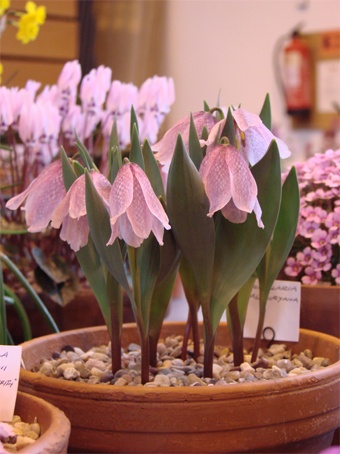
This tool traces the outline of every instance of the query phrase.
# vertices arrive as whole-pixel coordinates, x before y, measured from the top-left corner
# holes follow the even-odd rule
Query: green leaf
[[[204,102],[204,110],[205,112],[209,112],[210,110],[210,108],[207,102],[205,100]]]
[[[82,270],[94,293],[104,318],[106,326],[110,327],[110,317],[109,304],[106,287],[106,270],[94,245],[91,236],[89,237],[87,245],[82,248],[78,251],[76,253],[77,258],[81,266]]]
[[[65,151],[63,147],[61,149],[61,154],[62,168],[64,184],[67,192],[77,178],[77,175],[72,166],[68,157],[67,156]]]
[[[202,181],[196,168],[192,162],[185,148],[182,137],[179,134],[169,171],[167,189],[167,205],[170,222],[174,236],[179,247],[191,266],[199,287],[200,296],[209,301],[214,252],[214,241],[215,237],[213,220],[207,216],[209,209],[209,202],[206,195]]]
[[[110,272],[125,290],[130,298],[132,298],[132,296],[125,272],[124,265],[118,240],[117,240],[111,245],[107,246],[106,244],[111,235],[111,230],[109,218],[109,214],[102,199],[97,192],[95,188],[88,172],[85,172],[86,192],[86,206],[89,225],[92,238],[96,248],[103,262]]]
[[[254,274],[253,273],[238,292],[237,297],[237,302],[239,317],[241,325],[242,331],[244,326],[248,304],[254,285],[256,278]]]
[[[234,120],[232,114],[231,108],[229,107],[227,116],[225,124],[221,134],[221,137],[226,137],[229,139],[229,143],[233,146],[235,146],[236,142],[235,133]]]
[[[4,285],[6,297],[9,297],[11,300],[11,305],[15,310],[22,328],[22,332],[24,340],[25,341],[32,339],[32,334],[30,322],[27,312],[24,306],[18,296],[6,285]]]
[[[268,297],[268,295],[273,283],[284,264],[294,242],[299,216],[299,189],[297,175],[294,166],[290,171],[283,185],[282,192],[282,199],[277,223],[274,231],[272,240],[267,251],[267,261],[264,257],[262,262],[266,262],[266,266],[263,265],[257,272],[260,281],[260,285],[265,285],[265,292]]]
[[[27,280],[25,277],[12,261],[4,254],[0,251],[0,261],[2,261],[8,269],[12,272],[22,285],[26,291],[28,295],[32,300],[34,304],[37,309],[42,315],[48,324],[52,332],[60,332],[52,316],[43,302],[37,293]]]
[[[188,262],[185,257],[182,257],[180,264],[179,270],[184,291],[187,302],[189,305],[194,307],[197,312],[200,306],[200,305],[198,284],[193,273],[192,268]]]
[[[194,123],[192,113],[190,116],[189,143],[189,154],[191,158],[192,161],[198,170],[200,166],[203,159],[203,154],[202,150],[197,133],[197,131]]]
[[[251,169],[258,186],[258,198],[262,211],[262,218],[265,228],[259,229],[254,213],[247,216],[246,222],[239,224],[235,224],[228,221],[221,215],[216,229],[216,244],[214,268],[214,288],[212,298],[212,318],[215,331],[224,311],[233,297],[251,276],[262,258],[270,241],[277,219],[281,197],[281,181],[280,160],[277,145],[273,142],[265,156]]]
[[[139,139],[137,126],[135,124],[132,129],[131,146],[131,152],[130,150],[129,160],[136,163],[144,170],[145,170],[144,161],[143,157],[142,150]]]
[[[164,199],[164,187],[161,175],[158,164],[155,158],[149,143],[146,139],[143,145],[142,152],[144,160],[145,172],[148,177],[154,191],[157,196],[158,197],[162,196]]]
[[[88,151],[76,133],[76,145],[79,151],[79,153],[81,157],[86,168],[89,170],[97,169]]]
[[[115,119],[112,126],[110,137],[108,156],[109,170],[108,179],[110,182],[112,184],[119,170],[122,165],[122,155],[120,147],[118,134],[117,130],[116,119]]]
[[[138,120],[134,108],[133,104],[131,107],[130,116],[130,134],[131,142],[132,144],[132,140],[134,128],[135,128],[137,132],[137,136],[139,134],[138,125]]]
[[[270,130],[271,130],[271,112],[270,97],[268,93],[267,94],[259,116],[266,127]]]
[[[148,238],[144,240],[141,246],[135,250],[137,258],[137,266],[140,279],[139,285],[140,295],[141,313],[143,318],[144,326],[144,333],[148,332],[152,297],[157,280],[160,267],[160,247],[156,239],[152,233]]]
[[[120,150],[118,146],[114,146],[110,148],[108,156],[109,162],[109,170],[108,179],[110,182],[112,184],[116,177],[120,168],[122,165],[122,155]]]

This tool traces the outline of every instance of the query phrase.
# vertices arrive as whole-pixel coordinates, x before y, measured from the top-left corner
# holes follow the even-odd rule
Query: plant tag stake
[[[297,282],[276,280],[271,289],[267,302],[265,319],[264,324],[264,329],[271,328],[275,333],[275,341],[286,341],[297,342],[299,339],[300,317],[301,289],[301,283]],[[244,329],[244,337],[251,338],[255,337],[257,327],[259,312],[259,285],[256,279],[249,301]]]
[[[15,404],[16,402],[19,380],[22,346],[14,346],[0,345],[0,421],[12,421],[14,413]]]

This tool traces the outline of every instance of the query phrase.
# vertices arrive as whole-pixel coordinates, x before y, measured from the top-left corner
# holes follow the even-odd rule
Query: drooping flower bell
[[[86,206],[85,187],[85,175],[83,174],[74,182],[61,202],[52,215],[51,222],[52,227],[58,228],[62,225],[60,236],[61,239],[69,243],[71,248],[75,251],[86,245],[88,241],[89,229]],[[98,193],[106,203],[107,202],[111,187],[109,182],[101,173],[93,171],[89,173],[93,183]]]
[[[281,159],[288,158],[291,154],[291,153],[286,144],[280,139],[273,135],[271,131],[266,127],[259,116],[255,114],[247,112],[244,108],[240,108],[233,111],[232,114],[238,128],[237,132],[240,142],[240,149],[245,159],[252,165],[254,165],[262,159],[266,152],[272,140],[276,141]]]
[[[30,184],[26,190],[11,199],[6,203],[6,207],[12,210],[16,210],[21,205],[25,202],[23,209],[25,212],[25,219],[29,232],[39,232],[45,229],[48,225],[51,219],[53,212],[64,197],[66,193],[63,180],[61,161],[55,161],[45,168],[39,176]]]
[[[120,168],[112,186],[109,198],[110,221],[112,231],[111,236],[107,244],[112,244],[116,238],[122,239],[129,245],[133,247],[139,247],[144,239],[148,238],[152,230],[159,244],[163,245],[163,239],[164,229],[170,229],[169,221],[162,205],[153,190],[148,178],[142,169],[135,163],[127,162]]]
[[[164,167],[164,172],[168,172],[178,135],[181,133],[186,149],[188,149],[190,126],[190,116],[187,116],[179,121],[171,128],[166,132],[161,140],[152,146],[152,149],[155,153],[155,157]],[[205,126],[209,133],[216,122],[216,118],[210,113],[201,111],[192,114],[193,119],[198,136],[200,137]]]
[[[220,210],[225,218],[234,223],[241,223],[245,222],[248,213],[254,212],[257,219],[258,227],[264,228],[261,218],[262,212],[257,197],[257,185],[246,161],[236,148],[228,144],[217,144],[211,148],[202,161],[199,171],[210,203],[210,209],[208,214],[211,218],[216,211]]]

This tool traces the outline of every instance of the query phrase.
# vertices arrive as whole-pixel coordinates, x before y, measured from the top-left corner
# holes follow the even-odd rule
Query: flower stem
[[[144,336],[141,340],[141,380],[142,384],[144,384],[149,381],[149,356],[150,358],[149,349],[149,342],[148,337]]]
[[[230,302],[228,308],[230,317],[231,325],[231,331],[232,343],[234,359],[234,365],[238,366],[244,362],[243,345],[243,330],[241,325],[237,303],[237,295]]]

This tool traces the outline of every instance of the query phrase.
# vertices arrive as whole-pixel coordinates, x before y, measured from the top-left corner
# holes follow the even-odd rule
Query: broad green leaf
[[[151,308],[149,324],[149,338],[156,344],[157,344],[166,312],[171,298],[177,273],[177,268],[173,268],[171,272],[167,274],[165,278],[161,281],[156,283],[153,294],[151,304]]]
[[[109,214],[105,206],[103,201],[97,192],[92,182],[90,175],[85,171],[86,191],[86,204],[87,214],[91,235],[96,248],[104,264],[115,278],[122,286],[125,290],[130,298],[132,300],[132,296],[125,272],[124,265],[118,240],[117,240],[111,245],[107,246],[106,244],[111,235],[111,230],[109,218]]]
[[[189,154],[191,159],[195,165],[198,170],[200,166],[203,159],[203,154],[202,150],[197,133],[193,118],[191,113],[190,118],[189,140]]]
[[[271,130],[271,112],[270,97],[268,93],[267,94],[259,116],[266,127],[270,130]]]
[[[141,311],[144,323],[144,328],[145,332],[148,332],[152,297],[157,280],[160,267],[160,247],[156,239],[152,233],[146,240],[144,240],[141,246],[135,250],[137,258],[137,269],[140,280],[139,284],[140,288],[140,297]]]
[[[155,158],[149,143],[146,139],[143,145],[142,149],[143,159],[144,157],[145,172],[148,177],[151,184],[155,193],[158,197],[162,196],[164,199],[164,187],[161,175],[158,164]]]
[[[254,274],[250,276],[250,277],[238,292],[237,295],[237,303],[240,321],[242,329],[243,330],[244,325],[245,321],[248,304],[254,285],[256,278]]]
[[[280,160],[277,145],[273,142],[265,156],[251,169],[258,186],[258,198],[262,211],[262,218],[265,228],[259,229],[254,213],[247,216],[246,222],[239,224],[235,224],[228,221],[221,215],[216,229],[216,244],[214,268],[214,286],[212,300],[212,318],[215,331],[224,311],[233,297],[254,272],[265,252],[273,232],[277,219],[281,197],[281,181]]]
[[[268,296],[271,287],[279,272],[284,264],[294,242],[299,216],[299,187],[295,168],[293,167],[290,171],[283,185],[282,192],[282,199],[277,223],[274,231],[272,240],[268,248],[266,255],[261,262],[262,266],[258,268],[257,273],[260,281],[260,285],[265,286],[264,292]]]
[[[167,189],[167,205],[170,222],[174,236],[183,254],[187,259],[191,266],[199,287],[201,297],[207,300],[209,300],[214,253],[214,239],[215,237],[213,220],[207,216],[209,208],[209,202],[206,195],[202,181],[196,168],[192,162],[186,150],[181,136],[179,134],[169,171]]]
[[[200,306],[198,285],[192,270],[192,268],[188,262],[185,257],[182,257],[179,270],[184,291],[187,302],[190,306],[194,306],[197,312]]]
[[[77,258],[81,266],[82,270],[94,293],[104,318],[106,326],[110,327],[110,316],[109,305],[106,287],[106,270],[101,262],[100,257],[93,243],[91,236],[89,236],[87,245],[82,248],[78,251],[76,253]]]

